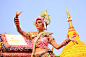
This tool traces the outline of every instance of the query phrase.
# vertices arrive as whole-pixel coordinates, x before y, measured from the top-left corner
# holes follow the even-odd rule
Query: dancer
[[[54,48],[59,49],[64,46],[66,45],[71,41],[75,42],[77,44],[79,43],[73,38],[76,37],[75,35],[65,40],[60,44],[58,44],[54,41],[56,40],[50,35],[53,33],[45,32],[43,31],[46,30],[47,30],[47,25],[51,24],[50,23],[49,14],[48,16],[46,9],[43,14],[43,11],[40,16],[36,18],[35,22],[34,20],[34,25],[36,26],[37,30],[37,32],[29,32],[29,33],[25,32],[22,30],[21,30],[18,16],[21,15],[19,14],[23,12],[21,11],[17,13],[16,11],[16,14],[14,18],[14,20],[17,30],[20,34],[26,38],[29,38],[27,39],[32,41],[32,43],[31,44],[33,48],[32,56],[31,57],[38,55],[39,56],[45,57],[47,54],[47,57],[50,56],[52,56],[50,53],[46,52],[48,48],[48,44],[51,44]],[[30,33],[34,33],[34,35],[30,34]],[[46,18],[45,19],[45,17],[46,17]],[[48,24],[48,22],[49,22],[49,23]]]

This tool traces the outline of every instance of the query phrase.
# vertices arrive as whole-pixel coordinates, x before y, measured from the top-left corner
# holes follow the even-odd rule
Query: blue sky
[[[51,35],[56,39],[54,40],[58,43],[57,44],[63,43],[61,42],[67,38],[66,36],[68,31],[69,25],[67,21],[67,19],[66,8],[67,8],[72,18],[72,23],[75,29],[78,33],[79,35],[79,39],[86,44],[86,24],[85,26],[86,22],[86,0],[70,0],[72,1],[66,0],[0,0],[0,33],[4,33],[7,32],[9,34],[21,35],[17,32],[15,25],[14,24],[14,17],[16,13],[17,10],[17,12],[22,11],[24,11],[20,14],[19,18],[20,22],[20,26],[22,30],[26,32],[33,31],[37,31],[35,25],[34,27],[33,22],[37,17],[38,16],[41,14],[42,11],[43,13],[46,8],[47,12],[50,16],[51,23],[48,27],[48,30],[44,32],[52,32],[55,34]],[[62,48],[58,50],[54,49],[54,53],[57,55],[60,55],[62,50],[64,49]],[[51,47],[53,46],[49,45],[50,48],[53,48]]]

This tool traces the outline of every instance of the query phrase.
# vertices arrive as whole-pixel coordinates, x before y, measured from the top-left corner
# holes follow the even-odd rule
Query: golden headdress
[[[46,26],[50,24],[51,20],[50,22],[49,15],[47,14],[47,10],[45,10],[44,13],[42,11],[41,14],[39,17],[38,16],[34,22],[34,25],[36,25],[37,19],[41,19],[42,23],[44,26],[44,30],[47,30]],[[49,20],[49,24],[48,22]]]

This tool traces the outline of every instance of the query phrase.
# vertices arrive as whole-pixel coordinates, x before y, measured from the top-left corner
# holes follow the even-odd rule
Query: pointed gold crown
[[[45,16],[47,16],[46,20],[47,19],[49,19],[49,15],[47,14],[47,10],[45,10],[44,13],[42,11],[40,16],[45,19]]]
[[[40,16],[44,19],[47,19],[49,21],[48,26],[50,23],[51,22],[49,16],[51,16],[47,14],[47,10],[45,10],[44,13],[42,11]]]
[[[50,23],[51,22],[49,16],[51,16],[47,14],[47,10],[45,10],[44,13],[42,11],[41,14],[39,17],[36,18],[38,18],[42,17],[44,20],[48,20],[50,22],[46,24],[49,25]],[[35,21],[33,23],[35,26]]]
[[[50,23],[51,22],[49,16],[51,16],[47,14],[47,10],[45,10],[44,13],[42,11],[40,16],[44,19],[47,19],[49,21],[48,26]]]

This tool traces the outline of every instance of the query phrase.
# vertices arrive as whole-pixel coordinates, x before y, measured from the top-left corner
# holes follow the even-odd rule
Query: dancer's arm
[[[48,39],[50,44],[54,47],[54,48],[59,49],[64,46],[61,44],[58,45],[55,41],[55,39],[50,35],[49,34],[49,39]]]
[[[18,12],[18,13],[16,12],[15,18],[14,16],[14,21],[18,32],[23,36],[31,40],[32,40],[32,36],[31,38],[32,35],[27,33],[22,30],[21,29],[19,23],[20,25],[19,20],[18,16],[20,15],[21,12],[22,13],[22,11]]]
[[[17,30],[20,34],[26,38],[30,39],[31,40],[32,40],[31,36],[33,35],[27,33],[22,30],[21,29],[19,25],[15,27],[17,28]]]
[[[71,41],[76,42],[78,45],[78,42],[73,38],[76,36],[73,36],[68,39],[67,39],[60,44],[59,45],[55,42],[55,38],[54,40],[53,38],[50,34],[49,37],[49,42],[54,48],[59,49],[67,44]]]

